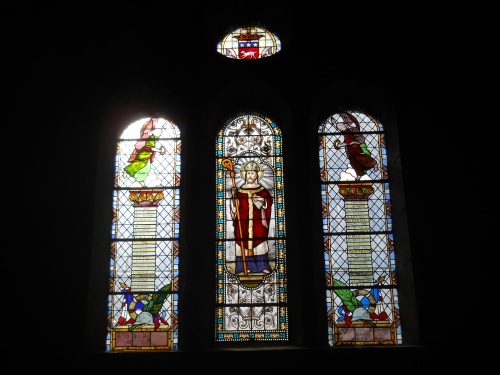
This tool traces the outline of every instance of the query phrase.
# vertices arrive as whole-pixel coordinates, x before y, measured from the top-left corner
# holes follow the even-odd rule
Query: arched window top
[[[361,112],[343,112],[341,113],[337,113],[331,116],[325,121],[323,123],[319,130],[319,133],[342,133],[338,126],[339,123],[345,123],[351,126],[355,126],[358,130],[369,131],[382,131],[384,130],[381,123],[377,122],[369,116]]]
[[[347,111],[345,112],[335,113],[326,119],[319,128],[319,133],[324,137],[323,140],[328,139],[331,143],[327,145],[323,145],[324,149],[328,149],[328,156],[324,155],[322,150],[319,156],[325,159],[323,165],[329,166],[324,171],[326,174],[321,177],[324,181],[332,179],[345,180],[367,180],[387,178],[387,168],[374,167],[380,165],[382,161],[386,161],[385,141],[383,125],[367,114],[356,111]],[[343,160],[334,161],[338,156],[337,150],[344,150],[339,154],[348,156],[348,162],[343,164]],[[377,163],[376,159],[381,159]]]
[[[143,118],[132,123],[121,133],[120,140],[117,171],[118,171],[116,181],[118,186],[126,187],[167,186],[179,186],[180,160],[180,134],[177,126],[166,119],[160,118]]]
[[[273,120],[266,116],[256,112],[239,113],[225,123],[219,134],[218,144],[222,136],[230,137],[234,137],[233,144],[229,143],[225,145],[225,153],[231,156],[235,156],[248,151],[256,153],[267,154],[274,152],[269,146],[270,139],[265,137],[274,136],[281,137],[281,132]]]
[[[151,129],[151,133],[157,133],[157,135],[160,135],[165,138],[180,138],[179,130],[177,126],[171,122],[165,119],[161,118],[145,118],[136,121],[129,125],[121,134],[120,139],[124,140],[127,139],[129,140],[138,138],[138,134],[142,134],[142,129],[143,127]]]
[[[281,50],[281,41],[277,35],[262,27],[258,26],[246,26],[237,28],[225,35],[221,41],[217,45],[217,51],[223,55],[232,59],[249,60],[258,59],[276,54]]]

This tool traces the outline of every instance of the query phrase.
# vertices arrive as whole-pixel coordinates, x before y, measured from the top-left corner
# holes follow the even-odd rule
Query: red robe
[[[244,247],[246,255],[253,255],[251,251],[262,242],[266,241],[269,231],[269,226],[271,214],[271,208],[273,200],[272,196],[263,186],[255,188],[239,188],[237,194],[237,201],[240,221],[236,215],[233,221],[236,243]],[[259,209],[252,201],[252,196],[259,196],[264,198],[268,205],[264,205]]]
[[[364,151],[360,144],[364,144],[364,138],[361,134],[357,134],[357,129],[349,128],[345,131],[351,134],[344,134],[344,143],[347,143],[346,150],[350,163],[352,167],[355,171],[358,176],[366,175],[366,171],[372,168],[376,165],[376,160]],[[352,142],[359,142],[357,143],[349,144]]]

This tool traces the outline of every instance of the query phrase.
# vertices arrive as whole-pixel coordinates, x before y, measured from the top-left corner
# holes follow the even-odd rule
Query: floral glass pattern
[[[117,142],[115,166],[115,185],[113,197],[113,222],[111,228],[111,245],[107,350],[113,351],[162,350],[178,349],[178,319],[177,294],[178,290],[179,214],[181,143],[178,129],[176,125],[162,118],[143,118],[129,125],[122,133]]]
[[[322,202],[326,288],[329,345],[397,345],[402,344],[395,262],[396,245],[394,241],[386,148],[383,125],[368,115],[357,111],[347,111],[333,114],[319,127],[319,153]]]
[[[216,143],[216,232],[217,280],[216,303],[216,341],[281,341],[288,340],[286,265],[286,241],[282,141],[280,128],[269,118],[259,113],[250,112],[239,114],[228,120],[220,131]]]

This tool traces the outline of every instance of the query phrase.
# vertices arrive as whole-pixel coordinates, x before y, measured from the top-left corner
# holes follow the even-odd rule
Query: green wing
[[[163,305],[165,299],[169,297],[171,293],[169,293],[171,289],[171,283],[170,283],[158,290],[158,294],[154,294],[153,297],[144,308],[144,311],[148,311],[155,317],[158,313]]]
[[[343,302],[346,307],[351,311],[353,311],[357,308],[362,306],[361,302],[355,296],[350,289],[335,289],[334,291],[337,296],[339,296]],[[345,287],[346,285],[340,281],[334,279],[333,282],[334,287],[338,287],[340,286]]]

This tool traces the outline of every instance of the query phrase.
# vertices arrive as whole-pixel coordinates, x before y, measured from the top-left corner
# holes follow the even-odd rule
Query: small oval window
[[[250,26],[246,27],[238,28],[227,34],[224,37],[217,45],[217,51],[228,58],[247,60],[258,59],[270,56],[275,54],[281,50],[281,42],[278,36],[262,27],[256,26]]]

